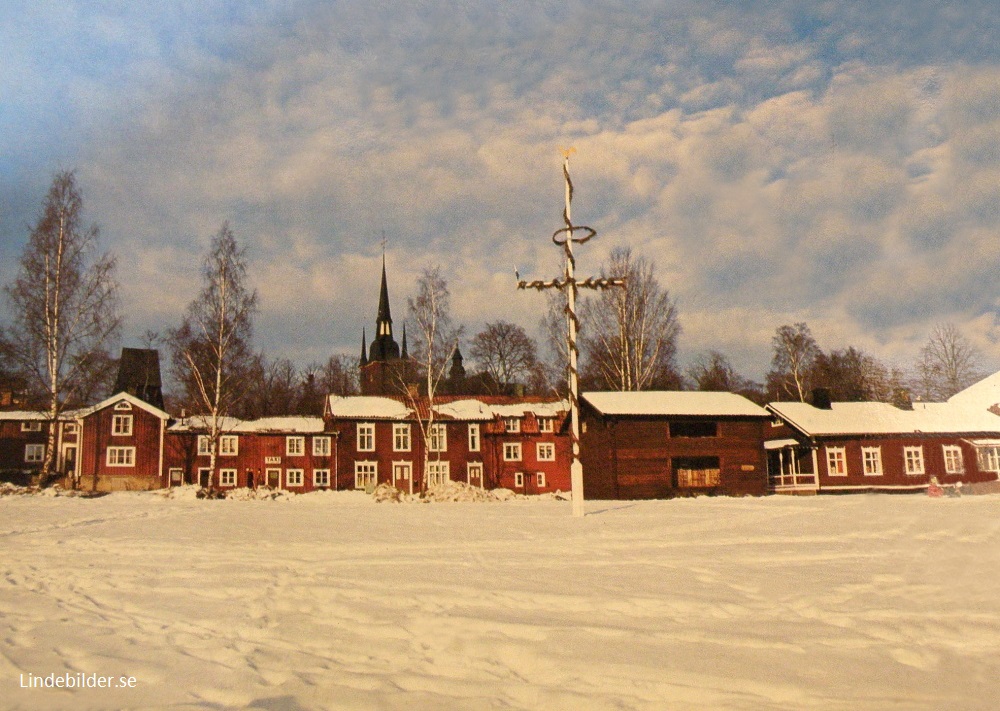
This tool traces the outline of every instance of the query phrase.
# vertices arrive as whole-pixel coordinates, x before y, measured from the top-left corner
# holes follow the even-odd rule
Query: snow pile
[[[266,487],[260,487],[253,489],[244,487],[224,491],[224,498],[241,501],[264,500],[286,500],[297,495],[292,492],[280,489],[273,489]]]
[[[426,491],[412,495],[402,492],[388,483],[379,484],[373,491],[372,496],[377,503],[389,502],[394,503],[475,502],[501,502],[515,500],[568,500],[569,496],[558,491],[534,496],[529,496],[502,488],[487,490],[472,486],[463,482],[449,481],[441,485],[432,487]]]
[[[0,497],[9,496],[33,496],[56,497],[83,497],[88,498],[106,495],[102,492],[93,492],[69,489],[65,489],[58,485],[44,488],[36,486],[21,486],[13,484],[9,482],[2,482],[0,485]]]

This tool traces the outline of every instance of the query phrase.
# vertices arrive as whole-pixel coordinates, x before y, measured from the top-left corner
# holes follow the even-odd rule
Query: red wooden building
[[[0,471],[5,479],[21,484],[27,484],[37,475],[43,465],[50,426],[49,415],[42,411],[0,411]],[[70,475],[76,470],[78,425],[75,419],[76,412],[67,412],[56,425],[56,470],[64,475]]]
[[[933,476],[942,484],[995,481],[1000,471],[1000,417],[976,405],[968,406],[959,401],[942,403],[917,403],[907,410],[888,403],[874,402],[827,403],[820,397],[819,406],[798,402],[775,402],[766,407],[772,414],[764,445],[768,458],[769,488],[778,493],[809,493],[877,490],[902,491],[925,489]]]
[[[655,392],[587,392],[581,397],[581,456],[584,474],[584,491],[587,499],[630,499],[665,498],[698,494],[761,495],[766,492],[766,466],[761,441],[769,417],[767,411],[741,396],[732,393],[659,391]]]

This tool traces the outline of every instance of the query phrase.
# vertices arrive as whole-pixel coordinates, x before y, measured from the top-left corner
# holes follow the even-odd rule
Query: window
[[[132,415],[117,415],[113,415],[112,428],[112,435],[117,436],[132,436],[132,424],[133,420]]]
[[[546,417],[547,418],[539,418],[538,421],[539,431],[543,433],[550,433],[554,432],[554,419]]]
[[[780,427],[784,424],[782,419],[778,417],[773,417],[770,422],[770,426],[774,428]]]
[[[41,421],[21,421],[21,432],[40,432],[42,428],[42,424]]]
[[[64,433],[68,435],[71,434],[76,434],[78,431],[78,425],[75,423],[66,423],[64,427]]]
[[[959,474],[964,473],[964,462],[961,447],[953,445],[945,445],[943,448],[945,464],[945,472],[949,474]]]
[[[304,456],[305,452],[305,447],[304,443],[305,439],[303,436],[286,436],[286,456]]]
[[[468,425],[468,447],[470,452],[476,452],[480,451],[480,425],[477,423],[472,423]]]
[[[127,400],[121,400],[115,405],[114,410],[119,411],[132,411],[132,406]]]
[[[442,486],[450,480],[450,469],[449,462],[428,462],[427,469],[427,482],[429,487]]]
[[[681,421],[681,422],[669,422],[669,433],[670,437],[714,437],[718,436],[718,431],[717,422],[711,421]]]
[[[375,427],[373,423],[360,423],[357,427],[357,451],[364,452],[370,452],[375,451],[374,436],[375,438]]]
[[[366,489],[370,487],[374,488],[377,483],[377,462],[355,462],[355,489]]]
[[[304,469],[286,469],[286,487],[300,487],[304,485]]]
[[[129,467],[134,466],[136,447],[107,447],[107,466],[112,467]]]
[[[410,424],[402,423],[397,423],[393,425],[393,451],[400,452],[408,452],[411,448],[411,429]]]
[[[181,485],[183,482],[183,468],[170,468],[169,473],[170,485]]]
[[[863,447],[862,451],[864,474],[868,476],[880,476],[882,473],[882,467],[880,447]]]
[[[555,461],[555,456],[554,443],[537,443],[536,447],[537,453],[537,461]]]
[[[671,467],[674,473],[677,487],[682,488],[712,488],[720,485],[721,470],[719,457],[679,457],[671,459]]]
[[[979,467],[982,471],[989,472],[996,472],[1000,471],[1000,447],[994,446],[979,446],[977,449],[977,458]]]
[[[27,444],[25,448],[25,463],[40,463],[43,461],[45,452],[45,445],[41,444]]]
[[[443,452],[447,451],[447,432],[446,425],[440,423],[436,423],[431,426],[430,433],[430,444],[429,451],[434,452]]]
[[[197,441],[198,455],[203,456],[210,454],[210,437],[206,435],[199,435]]]
[[[514,475],[514,482],[515,488],[524,488],[524,476],[523,472],[516,472]]]
[[[846,452],[844,447],[826,447],[828,474],[831,476],[847,476]]]
[[[923,454],[921,446],[912,446],[910,447],[904,447],[904,456],[905,470],[907,475],[920,475],[925,473]]]
[[[322,457],[327,457],[331,455],[331,438],[328,436],[315,436],[312,440],[312,452],[313,456]]]
[[[505,428],[508,433],[516,433],[520,432],[520,418],[514,417],[505,418]]]
[[[522,447],[521,443],[504,443],[503,448],[503,457],[504,461],[521,461],[522,457]]]
[[[537,488],[546,488],[546,476],[544,472],[537,472],[536,476]]]
[[[219,437],[219,456],[234,456],[238,455],[238,441],[239,439],[237,435],[224,435]]]
[[[313,485],[316,487],[330,487],[330,469],[315,469],[313,472]]]
[[[220,469],[219,474],[219,482],[220,486],[236,486],[237,480],[237,469]]]

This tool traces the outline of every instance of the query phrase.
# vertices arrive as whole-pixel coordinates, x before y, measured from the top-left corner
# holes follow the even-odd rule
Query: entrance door
[[[483,464],[480,462],[472,462],[467,464],[467,482],[471,487],[483,488]]]
[[[392,466],[393,476],[393,484],[401,492],[412,494],[412,462],[394,462]]]
[[[203,488],[207,488],[210,483],[211,470],[208,468],[199,468],[198,472],[199,478],[199,485]]]
[[[68,476],[74,475],[76,468],[77,445],[63,445],[63,473]]]
[[[270,488],[275,489],[279,488],[280,484],[281,470],[276,468],[266,469],[266,476],[267,486]]]

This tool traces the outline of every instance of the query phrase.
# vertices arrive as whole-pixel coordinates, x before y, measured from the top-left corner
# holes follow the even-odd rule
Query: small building
[[[4,479],[20,484],[30,484],[42,469],[50,428],[49,413],[37,411],[13,410],[0,412],[0,472]],[[78,427],[75,411],[63,414],[56,426],[55,435],[56,458],[54,471],[63,476],[71,476],[76,468]]]
[[[766,491],[766,462],[761,444],[769,416],[767,411],[740,395],[722,392],[678,391],[648,391],[644,392],[587,392],[581,396],[581,456],[584,474],[584,491],[587,499],[644,499],[709,494],[732,495],[763,495]]]
[[[978,406],[965,406],[959,403],[915,403],[909,410],[884,402],[829,402],[820,396],[813,404],[798,402],[774,402],[766,407],[772,415],[764,445],[767,452],[769,489],[779,493],[806,493],[868,491],[910,491],[926,489],[933,476],[942,484],[976,483],[996,480],[1000,469],[1000,417]]]

